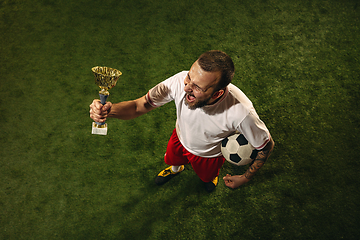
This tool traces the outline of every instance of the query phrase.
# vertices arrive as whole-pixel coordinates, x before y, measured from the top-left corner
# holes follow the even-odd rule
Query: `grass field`
[[[360,8],[358,0],[192,0],[73,1],[55,0],[0,0],[0,121],[0,239],[301,239],[360,239],[359,180],[360,88],[359,42],[360,36]],[[170,103],[137,119],[128,121],[108,120],[108,136],[91,135],[91,120],[88,113],[91,101],[99,95],[90,70],[95,66],[106,66],[118,69],[123,73],[116,87],[110,90],[109,101],[115,102],[133,99],[142,96],[157,83],[182,70],[187,70],[200,54],[212,48],[227,52],[234,60],[236,71],[233,83],[243,90],[253,102],[258,113],[269,129],[276,144],[273,155],[251,182],[235,190],[229,189],[221,182],[213,193],[208,194],[191,167],[162,187],[155,186],[154,178],[165,166],[163,155],[176,119],[174,103]],[[228,174],[242,174],[247,169],[225,163],[219,177]]]

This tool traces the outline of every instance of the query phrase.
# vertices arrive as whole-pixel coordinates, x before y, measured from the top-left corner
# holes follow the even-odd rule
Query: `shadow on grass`
[[[162,186],[157,186],[154,181],[155,177],[158,174],[154,172],[151,176],[149,174],[145,174],[140,178],[142,186],[131,195],[128,202],[116,204],[111,210],[111,212],[106,213],[106,224],[116,225],[118,229],[110,236],[118,239],[148,239],[160,237],[173,238],[173,234],[178,230],[172,228],[174,222],[182,222],[183,218],[188,218],[189,216],[182,214],[189,208],[195,208],[203,203],[202,199],[209,197],[209,195],[205,190],[201,181],[191,169],[187,166],[185,171],[180,174],[167,183]]]

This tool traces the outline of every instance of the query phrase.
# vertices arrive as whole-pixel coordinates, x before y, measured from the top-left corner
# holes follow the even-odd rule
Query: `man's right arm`
[[[98,99],[94,100],[90,106],[90,117],[95,121],[100,123],[105,122],[107,118],[116,118],[126,120],[132,119],[140,116],[154,109],[147,101],[144,95],[143,97],[134,100],[122,102],[117,103],[113,104],[110,102],[108,102],[103,106]]]

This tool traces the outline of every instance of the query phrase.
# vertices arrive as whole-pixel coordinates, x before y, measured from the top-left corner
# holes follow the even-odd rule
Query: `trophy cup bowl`
[[[106,103],[106,100],[109,95],[109,94],[108,90],[112,88],[116,85],[117,81],[122,74],[119,70],[107,67],[100,67],[98,66],[91,69],[94,75],[96,85],[101,89],[99,92],[100,100],[103,105]],[[108,124],[104,123],[93,122],[92,129],[92,134],[105,135],[107,135],[107,125]]]

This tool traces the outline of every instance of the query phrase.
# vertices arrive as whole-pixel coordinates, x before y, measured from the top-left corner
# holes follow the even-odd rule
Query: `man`
[[[226,137],[237,131],[242,133],[255,148],[260,150],[255,160],[244,174],[232,176],[228,174],[222,179],[229,188],[236,188],[248,182],[251,178],[264,164],[273,149],[274,143],[266,126],[259,118],[251,102],[240,89],[231,84],[234,73],[234,65],[230,57],[224,52],[214,50],[202,54],[194,63],[189,71],[183,71],[158,84],[142,97],[135,100],[113,104],[108,101],[103,107],[98,100],[94,100],[90,107],[90,117],[97,122],[104,122],[106,118],[131,119],[138,117],[150,111],[171,101],[175,101],[177,116],[176,126],[168,143],[164,160],[170,166],[159,173],[155,180],[156,184],[162,185],[184,170],[184,165],[190,163],[198,176],[205,184],[205,189],[209,192],[213,191],[217,185],[219,172],[225,160],[221,153],[220,142]]]

